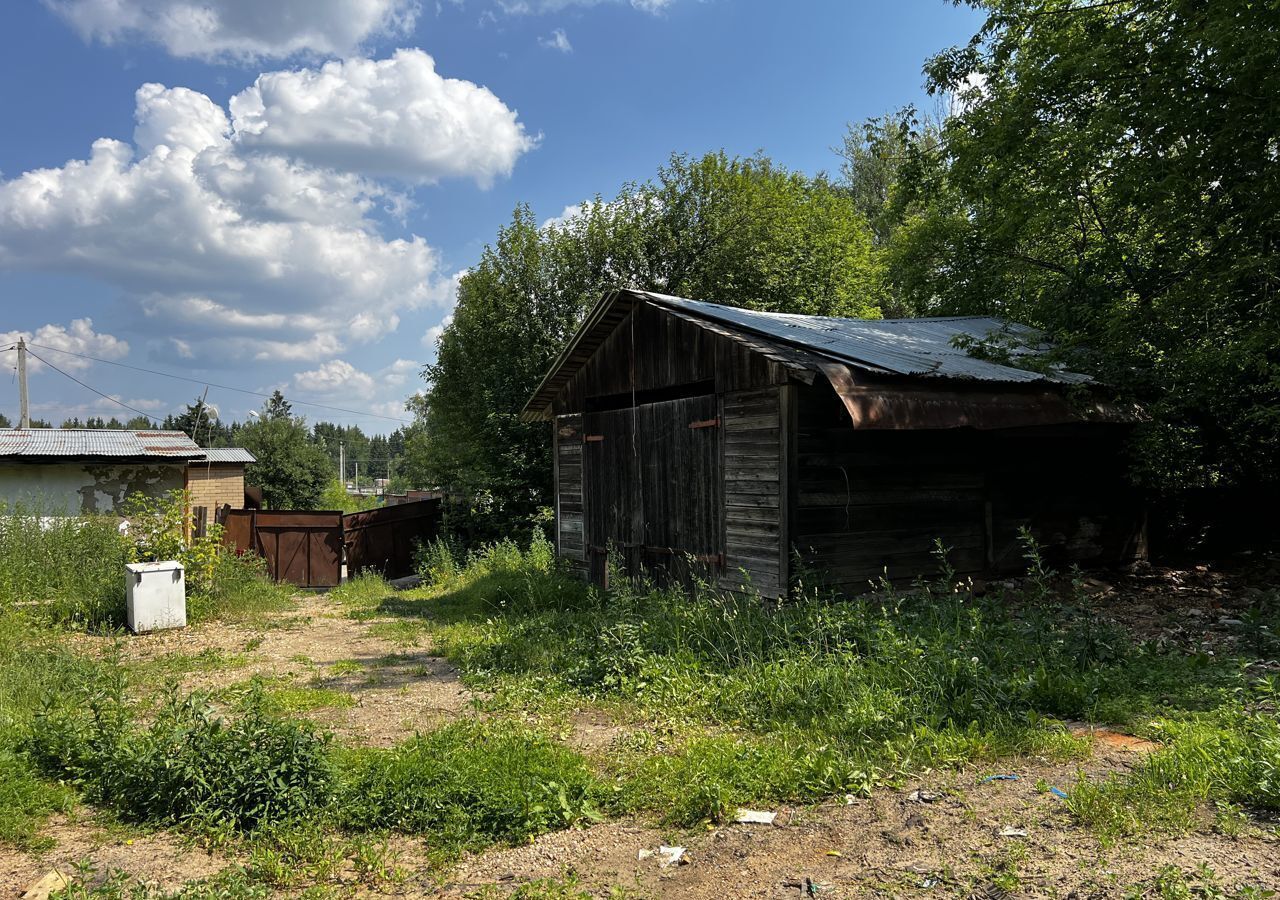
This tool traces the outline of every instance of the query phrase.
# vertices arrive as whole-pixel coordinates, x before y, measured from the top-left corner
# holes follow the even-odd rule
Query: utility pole
[[[339,450],[340,448],[339,469],[339,479],[345,492],[346,485],[345,478],[345,450],[344,443],[340,441]]]
[[[355,491],[358,496],[361,492],[360,490],[359,473],[359,465],[357,460],[354,465],[355,467],[354,475],[355,477]]]
[[[19,337],[17,344],[18,370],[18,375],[20,395],[20,428],[25,429],[30,428],[29,404],[26,359],[27,350],[24,338]]]

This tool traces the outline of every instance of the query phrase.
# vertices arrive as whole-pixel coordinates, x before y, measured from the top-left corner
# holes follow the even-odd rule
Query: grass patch
[[[84,696],[68,699],[40,712],[26,744],[32,758],[48,775],[78,786],[88,800],[113,811],[127,821],[160,825],[187,824],[204,829],[252,830],[261,823],[294,820],[315,812],[329,803],[334,775],[327,740],[307,723],[275,717],[261,688],[252,688],[234,718],[219,717],[202,694],[167,696],[148,725],[138,724],[125,701],[124,671],[116,670]]]
[[[122,626],[125,620],[126,595],[124,565],[150,559],[177,559],[186,569],[189,621],[252,619],[284,608],[291,599],[290,590],[267,579],[263,562],[256,556],[238,556],[221,545],[217,527],[208,536],[188,542],[181,535],[186,500],[180,491],[158,499],[136,495],[128,499],[126,511],[134,525],[131,535],[121,534],[119,515],[64,515],[61,510],[0,506],[0,610],[13,609],[50,623],[80,628],[110,629]]]
[[[362,831],[388,829],[427,836],[431,855],[442,860],[495,843],[518,844],[542,833],[598,817],[598,804],[610,794],[598,781],[584,758],[559,744],[543,732],[512,722],[464,722],[447,725],[415,738],[390,751],[354,750],[345,753],[339,803],[340,821],[349,829]]]
[[[383,601],[396,595],[396,590],[379,574],[366,571],[348,579],[329,593],[331,598],[349,607],[375,607]]]
[[[1245,804],[1257,808],[1280,810],[1280,723],[1273,712],[1263,713],[1232,710],[1187,721],[1163,720],[1150,726],[1150,733],[1168,744],[1142,761],[1131,774],[1093,783],[1082,778],[1070,792],[1066,804],[1078,818],[1107,838],[1138,833],[1151,829],[1184,830],[1192,827],[1210,800]]]
[[[616,753],[609,766],[622,785],[618,802],[626,808],[659,810],[674,825],[720,819],[736,805],[757,801],[807,800],[868,790],[929,768],[1029,752],[1067,759],[1087,752],[1088,742],[1067,735],[1062,720],[1105,721],[1145,733],[1161,722],[1156,738],[1172,744],[1133,777],[1108,786],[1078,785],[1072,810],[1105,832],[1108,812],[1144,795],[1163,808],[1127,820],[1143,827],[1188,827],[1187,809],[1211,799],[1261,807],[1274,804],[1274,741],[1261,717],[1243,714],[1253,704],[1275,709],[1266,681],[1250,677],[1244,661],[1135,642],[1059,593],[1033,555],[1032,602],[1016,606],[1000,594],[978,599],[946,578],[848,601],[813,591],[780,605],[698,586],[691,592],[616,581],[617,589],[603,595],[559,573],[547,544],[536,542],[527,552],[505,542],[449,566],[434,550],[429,591],[398,611],[410,627],[431,626],[433,643],[461,668],[468,683],[492,692],[491,708],[553,713],[569,704],[627,709],[626,717],[677,737],[663,745]],[[1212,755],[1218,774],[1187,776],[1176,791],[1155,788]]]
[[[85,690],[103,676],[109,665],[78,657],[61,646],[56,632],[47,631],[28,615],[0,609],[0,844],[31,848],[39,844],[37,833],[50,813],[68,809],[74,797],[73,791],[42,778],[38,768],[24,748],[35,719],[47,697],[72,696]]]

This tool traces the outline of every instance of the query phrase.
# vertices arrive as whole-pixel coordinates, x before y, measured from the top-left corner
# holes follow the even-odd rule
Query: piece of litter
[[[1055,787],[1050,787],[1049,789],[1052,794],[1061,799],[1068,799],[1068,794],[1059,788]]]
[[[675,865],[685,864],[687,861],[683,859],[687,848],[680,846],[671,846],[663,845],[658,848],[658,853],[660,857],[660,867],[665,868]]]
[[[637,851],[637,859],[642,861],[643,860],[651,857],[655,854],[653,850],[643,848]]]
[[[1015,781],[1020,780],[1020,776],[1015,774],[997,774],[988,776],[982,779],[982,783],[986,783],[994,781]]]
[[[1010,826],[1004,826],[999,833],[1001,837],[1027,837],[1028,832],[1024,829],[1017,828]]]
[[[940,799],[942,795],[928,790],[919,789],[910,793],[907,798],[909,801],[928,804]]]
[[[858,797],[852,793],[848,793],[844,795],[844,801],[846,805],[853,805],[857,801]]]
[[[831,857],[842,857],[842,853],[840,851],[832,850],[828,850],[824,855]]]
[[[735,822],[745,824],[758,824],[769,825],[773,824],[776,817],[776,812],[760,811],[745,809],[738,809]]]
[[[940,881],[936,878],[928,877],[921,880],[919,884],[920,887],[926,889],[930,889],[938,885]]]

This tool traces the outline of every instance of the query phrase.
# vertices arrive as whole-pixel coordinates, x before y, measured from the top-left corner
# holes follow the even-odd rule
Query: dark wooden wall
[[[662,579],[665,573],[690,574],[690,566],[719,572],[724,551],[721,436],[717,396],[709,394],[625,408],[590,412],[583,415],[582,480],[586,561],[591,581],[604,584],[608,553],[616,553],[629,573],[647,571]]]
[[[788,584],[787,519],[789,490],[787,456],[791,387],[783,386],[726,394],[723,400],[724,451],[725,565],[719,585],[736,591],[748,584],[765,596],[776,597],[784,593]]]
[[[949,561],[961,573],[1017,571],[1024,563],[1016,531],[1028,524],[1053,564],[1103,565],[1133,557],[1141,534],[1141,503],[1124,481],[1120,454],[1124,434],[1117,426],[1075,425],[1036,430],[1018,429],[854,430],[839,399],[827,384],[798,388],[796,475],[798,487],[793,517],[793,543],[818,578],[852,592],[865,589],[868,581],[886,574],[890,579],[907,579],[938,570],[931,553],[935,537],[950,547]]]
[[[640,305],[613,331],[591,358],[570,380],[552,404],[556,414],[583,412],[606,397],[629,406],[629,394],[704,384],[706,393],[721,393],[786,382],[786,368],[730,339],[648,305]]]
[[[557,554],[585,575],[586,571],[583,483],[583,435],[581,414],[558,416],[554,424],[554,453],[553,457],[555,492],[556,534]]]
[[[670,571],[687,576],[689,556],[722,584],[742,586],[744,569],[757,589],[774,597],[786,584],[785,530],[778,524],[785,505],[784,465],[778,463],[787,432],[779,423],[779,386],[789,378],[785,367],[727,337],[643,304],[623,320],[555,399],[558,553],[582,569],[594,583],[604,583],[606,548],[614,547],[630,570]]]

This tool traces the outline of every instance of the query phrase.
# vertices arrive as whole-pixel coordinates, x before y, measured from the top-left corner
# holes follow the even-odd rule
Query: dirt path
[[[352,619],[345,608],[325,595],[303,595],[289,611],[254,624],[212,623],[186,629],[114,640],[83,638],[93,652],[104,652],[106,643],[115,643],[127,663],[141,663],[144,677],[150,665],[161,679],[171,669],[181,690],[218,690],[245,683],[257,675],[285,687],[314,688],[346,695],[340,704],[324,705],[324,696],[315,696],[316,708],[301,711],[349,743],[384,747],[469,713],[472,695],[462,684],[455,668],[431,652],[428,636],[420,636],[411,644],[380,635],[376,627],[395,619]]]
[[[544,835],[529,846],[488,852],[465,862],[453,874],[442,895],[463,898],[480,886],[575,873],[592,896],[607,897],[614,886],[629,890],[628,896],[715,900],[737,898],[967,897],[971,898],[1040,897],[1104,898],[1129,896],[1127,889],[1149,885],[1165,865],[1188,871],[1209,863],[1227,897],[1239,885],[1280,889],[1280,844],[1274,832],[1232,836],[1205,832],[1105,847],[1091,833],[1074,825],[1058,797],[1035,789],[1040,778],[1050,785],[1071,785],[1078,767],[1025,760],[1001,768],[1019,779],[982,782],[982,770],[945,773],[867,798],[812,807],[779,807],[774,825],[726,825],[696,834],[670,833],[638,822],[610,822],[582,831]],[[1104,746],[1080,768],[1092,778],[1128,768],[1140,754]],[[657,848],[674,842],[686,847],[683,864],[663,868]]]

